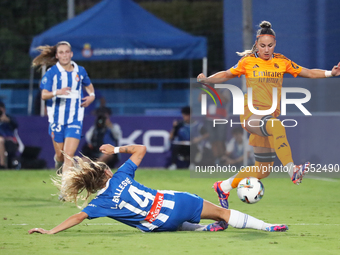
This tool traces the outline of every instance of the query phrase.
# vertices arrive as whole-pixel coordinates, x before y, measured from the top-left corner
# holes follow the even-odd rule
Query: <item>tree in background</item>
[[[55,25],[67,19],[67,1],[53,0],[44,1],[34,0],[2,0],[0,11],[1,22],[0,33],[0,48],[2,53],[0,57],[0,79],[23,79],[29,77],[30,57],[28,53],[30,45],[34,36],[41,33]],[[223,15],[223,1],[178,1],[164,1],[156,0],[152,1],[140,0],[137,3],[153,14],[176,27],[194,35],[206,36],[208,40],[208,44],[209,70],[220,70],[223,66],[223,39],[222,35]],[[185,61],[103,61],[98,65],[94,65],[93,62],[85,62],[79,63],[86,68],[93,78],[187,78],[189,73],[193,75],[201,71],[201,61],[192,61],[191,67],[186,59]],[[75,0],[76,15],[90,8],[101,1],[99,0]]]

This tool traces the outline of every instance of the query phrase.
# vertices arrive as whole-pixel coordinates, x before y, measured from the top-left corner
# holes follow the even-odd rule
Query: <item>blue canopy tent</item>
[[[150,61],[203,59],[203,72],[207,74],[207,43],[206,38],[199,36],[193,36],[168,24],[147,11],[131,0],[103,0],[103,1],[72,19],[65,21],[34,37],[30,47],[30,53],[31,57],[35,57],[40,53],[35,48],[42,45],[54,45],[58,42],[64,40],[69,42],[72,46],[72,50],[74,54],[73,59],[84,61],[117,60],[143,60]],[[30,85],[29,110],[29,115],[32,103],[33,84]]]
[[[95,60],[168,60],[195,59],[203,59],[207,54],[207,45],[206,38],[198,36],[193,36],[170,25],[156,17],[131,0],[104,0],[90,9],[82,13],[74,18],[61,23],[42,33],[34,38],[30,48],[30,55],[33,57],[39,55],[35,48],[41,45],[54,45],[59,41],[64,40],[69,42],[72,46],[75,60],[86,60],[90,61]]]

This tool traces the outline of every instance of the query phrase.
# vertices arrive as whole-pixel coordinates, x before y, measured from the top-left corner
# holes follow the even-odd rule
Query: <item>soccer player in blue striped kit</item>
[[[40,87],[42,91],[42,99],[46,101],[47,110],[49,125],[49,134],[51,135],[55,151],[55,155],[54,159],[56,163],[56,168],[60,168],[64,162],[63,172],[67,171],[70,164],[69,160],[63,156],[62,151],[63,151],[72,158],[78,147],[82,132],[82,126],[84,114],[84,108],[91,104],[95,98],[94,88],[85,69],[72,61],[73,54],[70,43],[62,41],[53,46],[41,46],[37,48],[41,53],[32,62],[32,66],[40,66],[44,65],[53,67],[48,69],[41,81]],[[84,86],[89,95],[83,98],[82,86]]]
[[[132,154],[130,158],[113,174],[107,165],[101,162],[85,162],[79,157],[72,158],[73,165],[63,177],[65,182],[63,192],[65,200],[76,203],[80,199],[79,195],[82,191],[86,191],[86,201],[91,194],[98,192],[96,197],[80,212],[70,217],[61,224],[50,230],[39,228],[32,228],[28,233],[54,234],[79,224],[86,218],[91,219],[102,217],[108,217],[145,232],[174,231],[178,230],[189,231],[217,231],[226,229],[229,225],[236,228],[249,228],[272,232],[279,231],[285,231],[289,228],[285,225],[270,224],[235,210],[222,208],[211,203],[193,194],[168,190],[156,190],[148,188],[134,180],[135,173],[146,152],[146,147],[141,145],[132,145],[116,147],[105,143],[100,149],[104,154],[125,153]],[[204,226],[198,224],[201,219],[211,219],[217,222]],[[55,185],[60,188],[61,184],[61,179],[54,179]]]

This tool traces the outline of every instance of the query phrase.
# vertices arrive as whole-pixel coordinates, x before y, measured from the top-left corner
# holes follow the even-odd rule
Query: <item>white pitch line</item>
[[[100,226],[104,226],[109,225],[107,226],[120,225],[125,225],[122,223],[85,223],[81,225],[87,225]],[[45,226],[54,225],[52,224],[31,224],[23,223],[21,224],[0,224],[0,226],[3,225],[17,226],[21,226],[36,225]]]
[[[331,178],[316,177],[316,176],[315,176],[310,175],[306,176],[306,178],[311,179],[320,180],[320,181],[335,182],[339,182],[339,179]]]
[[[97,226],[106,225],[104,226],[108,225],[110,226],[111,225],[125,225],[122,223],[86,223],[83,225],[92,225]]]
[[[340,226],[340,224],[329,224],[313,223],[298,223],[296,224],[289,224],[287,225],[292,225],[299,226],[297,225],[310,226]]]
[[[295,226],[300,226],[298,225],[307,226],[340,226],[340,224],[331,224],[313,223],[298,223],[294,224],[288,224],[290,227],[290,225]],[[121,225],[125,225],[122,223],[86,223],[84,224],[81,225],[101,226],[110,226]],[[20,224],[0,224],[1,225],[20,226],[18,225],[26,226],[31,225],[29,224],[24,223]],[[40,226],[51,225],[53,224],[39,224]],[[33,225],[39,225],[37,224],[31,224]]]

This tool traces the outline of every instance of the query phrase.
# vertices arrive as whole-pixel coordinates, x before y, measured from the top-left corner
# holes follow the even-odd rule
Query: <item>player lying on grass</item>
[[[105,154],[124,153],[132,154],[130,158],[113,174],[107,165],[101,162],[85,162],[79,157],[72,158],[73,166],[63,176],[63,184],[62,188],[60,178],[54,180],[55,185],[60,188],[65,200],[76,204],[80,198],[79,193],[86,191],[86,201],[92,193],[98,192],[96,197],[80,212],[70,217],[61,224],[50,230],[35,228],[29,230],[30,235],[35,232],[45,234],[54,234],[79,224],[86,218],[91,219],[102,217],[108,217],[145,232],[174,231],[178,230],[191,231],[217,231],[226,229],[229,225],[235,228],[249,228],[273,232],[278,231],[285,231],[289,228],[285,225],[270,224],[235,210],[221,208],[192,194],[167,190],[155,190],[144,186],[134,180],[135,172],[146,152],[146,147],[141,145],[133,145],[117,147],[107,144],[101,146],[100,150]],[[202,219],[211,219],[217,222],[204,226],[197,224]]]

